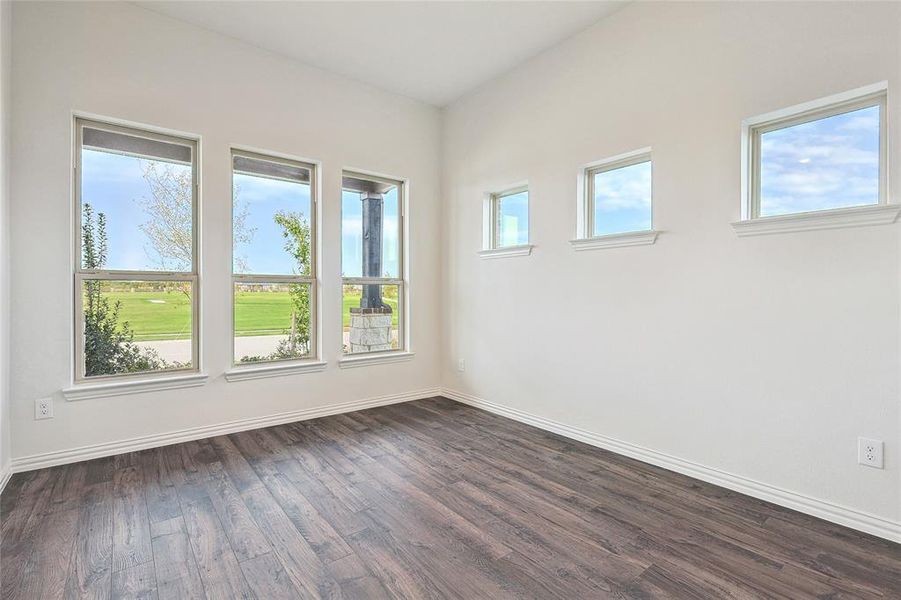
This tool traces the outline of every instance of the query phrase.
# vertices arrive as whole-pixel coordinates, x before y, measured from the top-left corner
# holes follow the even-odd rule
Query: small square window
[[[885,202],[885,90],[835,102],[826,101],[772,119],[758,120],[748,126],[748,153],[749,165],[747,218],[769,217],[877,205]]]
[[[526,186],[491,195],[491,231],[490,248],[496,249],[527,245],[529,241],[529,192]]]
[[[630,158],[609,163],[587,169],[586,175],[588,231],[591,237],[642,231],[650,231],[652,227],[652,166],[650,154],[642,154]]]

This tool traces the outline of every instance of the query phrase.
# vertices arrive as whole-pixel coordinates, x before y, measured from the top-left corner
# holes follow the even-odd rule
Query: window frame
[[[632,234],[640,234],[655,231],[654,219],[653,160],[650,147],[632,152],[586,166],[584,170],[584,182],[585,195],[583,200],[585,229],[583,239],[595,239]],[[596,210],[595,185],[595,176],[599,174],[613,171],[623,168],[645,163],[646,162],[651,164],[650,222],[648,228],[601,234],[595,234],[595,214]]]
[[[407,268],[407,248],[408,180],[353,169],[342,169],[341,176],[342,183],[341,190],[342,196],[344,191],[343,180],[346,177],[396,186],[398,195],[398,277],[393,278],[381,277],[346,277],[341,274],[341,308],[340,315],[341,355],[342,361],[347,362],[392,354],[410,353],[408,334],[409,275]],[[392,349],[352,353],[344,351],[343,334],[343,302],[344,286],[349,285],[398,285],[398,348]],[[343,259],[344,253],[342,240],[339,269],[343,274]],[[343,200],[340,223],[343,231]]]
[[[230,146],[229,163],[231,186],[230,218],[229,223],[231,286],[231,369],[235,371],[271,368],[275,366],[288,366],[294,364],[318,363],[321,357],[319,326],[319,283],[318,279],[319,241],[319,163],[278,153],[245,148],[238,146]],[[277,163],[310,170],[310,219],[311,241],[310,272],[309,276],[293,275],[245,274],[236,273],[234,269],[234,193],[235,177],[234,160],[236,156]],[[310,304],[311,334],[309,355],[295,358],[266,360],[247,363],[238,363],[235,351],[236,315],[235,286],[240,283],[279,284],[301,283],[310,285]]]
[[[742,125],[742,222],[758,221],[762,222],[774,219],[808,218],[814,215],[840,215],[849,212],[884,207],[889,204],[888,183],[888,110],[887,83],[877,84],[816,100],[745,120]],[[760,216],[761,138],[763,134],[875,106],[879,106],[879,150],[878,201],[874,204],[828,208],[766,216]]]
[[[199,167],[199,138],[181,134],[165,133],[151,126],[117,122],[94,117],[75,115],[72,122],[74,128],[73,175],[73,305],[74,309],[73,330],[74,344],[73,371],[73,383],[77,385],[163,378],[201,372],[200,329],[200,287],[199,266],[200,262]],[[84,127],[189,147],[191,151],[192,197],[192,258],[191,271],[131,270],[107,269],[84,269],[82,257],[82,170],[83,131]],[[85,376],[84,342],[83,285],[87,281],[165,281],[191,284],[192,338],[191,367],[175,368],[144,372],[91,376]]]
[[[531,196],[528,183],[524,183],[515,186],[506,188],[501,191],[490,193],[488,199],[488,233],[487,246],[484,250],[496,250],[501,251],[516,248],[528,247],[531,243]],[[505,246],[501,246],[498,244],[501,232],[500,230],[501,222],[499,217],[501,205],[503,198],[519,194],[524,192],[527,194],[527,217],[526,230],[527,238],[524,243]]]

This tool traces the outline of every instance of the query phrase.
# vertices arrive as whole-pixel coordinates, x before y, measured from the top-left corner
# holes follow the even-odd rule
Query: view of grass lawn
[[[135,341],[145,341],[171,339],[189,339],[191,334],[191,315],[190,298],[182,293],[117,291],[108,294],[110,302],[121,302],[119,321],[128,323],[135,335]],[[291,300],[288,292],[238,293],[236,300],[236,335],[241,336],[280,334],[290,327],[291,313]],[[359,306],[360,295],[345,295],[343,299],[343,325],[346,330],[350,325],[350,308]],[[397,327],[397,301],[393,298],[384,299],[394,310],[393,318],[394,326]]]

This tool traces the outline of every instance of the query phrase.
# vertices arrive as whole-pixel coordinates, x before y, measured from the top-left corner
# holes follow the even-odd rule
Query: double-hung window
[[[198,331],[197,208],[197,141],[138,129],[77,118],[75,122],[75,363],[75,381],[126,377],[131,375],[199,370]]]
[[[405,186],[403,181],[344,171],[342,181],[342,244],[343,348],[345,354],[358,354],[404,350],[405,297],[404,262]]]
[[[897,211],[887,205],[887,142],[885,85],[879,84],[746,120],[744,124],[743,206],[741,222],[734,224],[739,233],[750,233],[893,222]]]
[[[237,365],[317,358],[316,209],[316,169],[313,164],[233,149],[232,156],[233,195],[232,227],[233,249],[233,360]]]

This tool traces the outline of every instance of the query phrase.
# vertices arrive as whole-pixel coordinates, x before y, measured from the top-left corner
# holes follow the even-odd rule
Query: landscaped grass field
[[[121,302],[119,322],[128,322],[136,341],[142,341],[189,338],[191,333],[191,317],[190,300],[185,294],[178,292],[139,292],[117,291],[105,295],[113,302]],[[286,292],[242,292],[236,296],[236,331],[238,336],[281,334],[290,327],[291,311],[290,295]],[[350,308],[359,306],[360,295],[345,295],[343,299],[343,324],[346,330],[350,325]],[[386,298],[386,302],[392,307],[395,328],[398,320],[396,299]]]

